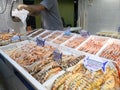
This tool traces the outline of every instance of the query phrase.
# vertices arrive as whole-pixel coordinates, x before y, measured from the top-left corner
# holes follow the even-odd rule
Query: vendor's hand
[[[26,9],[27,7],[27,5],[23,4],[19,4],[17,8],[19,10]]]

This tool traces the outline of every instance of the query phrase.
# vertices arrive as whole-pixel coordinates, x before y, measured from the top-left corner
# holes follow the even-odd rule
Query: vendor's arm
[[[21,4],[19,5],[18,6],[18,10],[26,9],[27,10],[30,12],[30,15],[35,16],[35,15],[39,15],[40,11],[44,10],[46,8],[42,5],[29,5]]]

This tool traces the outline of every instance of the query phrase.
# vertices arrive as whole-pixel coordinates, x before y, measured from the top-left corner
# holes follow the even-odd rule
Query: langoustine
[[[77,48],[82,42],[86,40],[86,38],[82,37],[78,37],[74,38],[73,40],[71,40],[66,44],[65,45],[72,48]]]
[[[91,39],[87,41],[84,45],[79,48],[80,52],[81,51],[87,52],[91,54],[95,54],[100,50],[107,40],[106,38],[94,37],[91,38]]]

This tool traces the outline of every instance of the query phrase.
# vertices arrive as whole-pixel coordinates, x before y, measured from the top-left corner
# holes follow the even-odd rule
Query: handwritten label
[[[15,35],[11,38],[11,42],[13,42],[21,40],[21,37],[17,35]]]
[[[41,37],[37,37],[36,40],[38,46],[40,46],[44,47],[45,43],[45,39],[44,41]]]
[[[54,61],[57,61],[59,64],[62,60],[62,54],[58,49],[54,51],[53,54]]]
[[[106,66],[108,62],[109,61],[102,61],[101,58],[94,56],[86,56],[86,58],[84,60],[84,66],[89,70],[94,72],[99,70],[102,69],[105,73]]]
[[[81,29],[80,34],[82,37],[86,37],[90,36],[90,33],[88,31],[82,30]]]

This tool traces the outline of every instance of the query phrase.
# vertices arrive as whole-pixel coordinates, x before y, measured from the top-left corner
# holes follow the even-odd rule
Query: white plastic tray
[[[64,43],[61,45],[65,46],[70,47],[66,45],[67,43],[71,44],[69,42],[77,38],[82,37],[81,35],[75,34],[75,35]],[[87,38],[82,42],[75,48],[73,49],[77,49],[78,47],[79,46],[87,40]],[[72,48],[71,46],[70,48]],[[88,38],[89,38],[89,37],[88,36]],[[78,40],[78,42],[79,42],[79,41]]]
[[[99,36],[91,35],[88,39],[84,41],[81,45],[76,48],[78,51],[79,49],[80,48],[85,46],[83,45],[87,45],[86,44],[90,39],[95,38],[105,38],[106,40],[102,46],[96,53],[95,55],[97,55],[97,52],[98,54],[100,50],[101,52],[102,47],[103,49],[105,44],[106,46],[106,44],[109,40],[111,38]],[[86,53],[88,53],[87,51]],[[83,52],[84,52],[84,51],[83,50]]]

